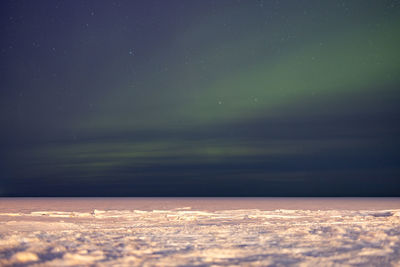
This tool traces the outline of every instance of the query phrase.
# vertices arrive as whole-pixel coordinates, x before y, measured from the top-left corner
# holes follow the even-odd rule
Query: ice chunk
[[[19,253],[15,253],[12,257],[12,260],[17,262],[20,263],[25,263],[29,262],[38,261],[39,259],[39,258],[35,253],[29,252],[17,252]]]

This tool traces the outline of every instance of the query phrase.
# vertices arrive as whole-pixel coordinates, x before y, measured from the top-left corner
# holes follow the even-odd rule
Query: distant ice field
[[[400,198],[0,198],[0,212],[16,211],[25,212],[36,211],[41,209],[50,210],[54,210],[88,212],[94,209],[115,210],[134,210],[132,209],[145,210],[162,209],[167,210],[176,208],[189,207],[194,210],[206,210],[210,211],[240,209],[256,209],[265,210],[288,209],[327,210],[333,209],[342,210],[353,210],[368,209],[372,210],[400,208]]]

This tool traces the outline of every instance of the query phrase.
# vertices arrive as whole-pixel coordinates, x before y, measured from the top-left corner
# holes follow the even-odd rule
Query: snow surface
[[[217,210],[194,210],[188,206],[166,210],[93,210],[89,212],[79,212],[56,210],[41,210],[26,212],[0,212],[0,266],[144,266],[400,266],[400,209],[382,210],[277,210],[264,211],[257,209]]]

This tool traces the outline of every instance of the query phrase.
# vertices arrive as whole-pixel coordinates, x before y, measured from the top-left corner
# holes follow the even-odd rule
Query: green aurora
[[[96,185],[92,195],[208,195],[204,188],[217,184],[209,195],[272,195],[276,195],[303,195],[312,192],[318,195],[351,195],[362,176],[374,181],[385,174],[392,189],[400,186],[396,179],[400,173],[398,162],[398,109],[400,78],[400,9],[397,1],[334,1],[323,3],[316,1],[283,2],[265,1],[204,1],[200,3],[174,1],[162,4],[163,8],[154,10],[151,4],[122,2],[120,9],[101,3],[92,3],[91,12],[74,13],[78,27],[69,29],[65,35],[60,34],[61,22],[49,36],[54,45],[51,52],[66,51],[61,57],[32,55],[32,59],[49,65],[31,84],[20,69],[25,62],[7,58],[10,79],[3,84],[18,91],[37,91],[28,101],[6,93],[1,100],[3,125],[12,121],[4,134],[5,145],[10,140],[18,145],[5,147],[2,191],[6,195],[57,195],[53,190],[60,190],[63,195],[85,195],[83,188]],[[70,4],[64,4],[61,19],[72,15]],[[22,184],[33,184],[46,189],[15,189]],[[233,183],[232,191],[221,192],[222,184]],[[333,191],[328,191],[338,175],[343,177]],[[53,72],[49,69],[63,69],[50,79],[45,77]],[[27,26],[20,24],[19,32],[34,31]],[[302,187],[307,188],[297,193],[293,188]],[[140,14],[141,4],[148,14]],[[7,12],[27,12],[9,8]],[[18,113],[8,103],[16,103]],[[55,45],[66,42],[64,49]],[[49,25],[45,20],[36,23]],[[379,196],[387,189],[379,189]],[[325,178],[327,186],[320,185]],[[15,81],[20,77],[27,82]],[[241,187],[250,189],[238,192]]]

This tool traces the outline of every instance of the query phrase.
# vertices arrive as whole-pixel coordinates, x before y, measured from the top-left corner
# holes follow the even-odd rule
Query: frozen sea
[[[0,198],[0,266],[400,266],[400,198]]]

